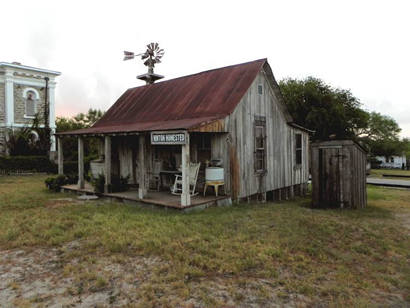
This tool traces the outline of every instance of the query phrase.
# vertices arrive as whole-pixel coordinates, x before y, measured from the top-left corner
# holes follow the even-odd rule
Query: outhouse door
[[[342,163],[341,155],[342,147],[332,146],[334,147],[319,147],[319,196],[320,204],[331,207],[337,207],[340,205],[342,192],[341,189],[341,161]]]

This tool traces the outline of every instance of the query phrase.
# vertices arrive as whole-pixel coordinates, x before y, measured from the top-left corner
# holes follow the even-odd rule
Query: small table
[[[224,181],[209,181],[205,182],[203,195],[205,196],[206,192],[208,186],[213,186],[214,188],[216,197],[218,197],[218,192],[219,186],[224,186]]]

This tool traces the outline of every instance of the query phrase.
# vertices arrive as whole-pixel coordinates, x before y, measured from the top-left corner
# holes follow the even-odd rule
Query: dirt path
[[[80,268],[75,258],[69,262],[65,262],[60,249],[54,248],[39,248],[31,251],[17,250],[0,251],[0,307],[44,307],[117,307],[138,300],[132,297],[136,287],[148,276],[153,266],[160,261],[141,257],[137,258],[129,258],[129,263],[123,265],[114,263],[103,257],[94,264],[89,264],[89,268]],[[74,248],[69,246],[69,249],[81,249],[78,245]]]
[[[410,210],[409,210],[394,214],[401,223],[403,227],[403,228],[407,230],[407,233],[410,237]]]
[[[21,307],[124,307],[145,306],[150,305],[153,299],[145,295],[143,290],[156,288],[156,283],[161,283],[152,278],[152,273],[166,263],[154,258],[123,256],[102,256],[95,260],[81,261],[81,245],[77,243],[71,243],[62,248],[38,248],[30,250],[10,250],[0,251],[0,308]],[[287,295],[283,298],[284,292],[270,281],[256,278],[242,287],[238,287],[237,282],[231,277],[209,277],[190,282],[190,293],[188,297],[179,295],[174,289],[169,289],[166,294],[155,294],[162,302],[156,306],[183,307],[207,307],[212,306],[235,307],[305,307],[310,300],[301,295]],[[262,300],[255,295],[255,290],[266,290],[266,298]],[[230,291],[233,287],[236,291],[234,297]],[[207,302],[210,297],[216,302]],[[71,258],[77,253],[78,257]]]

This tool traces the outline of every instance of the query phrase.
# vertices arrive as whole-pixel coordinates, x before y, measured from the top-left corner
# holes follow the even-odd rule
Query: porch
[[[203,196],[205,185],[205,173],[210,161],[222,152],[220,147],[211,146],[212,141],[222,139],[223,134],[213,134],[206,132],[191,132],[183,131],[168,131],[138,132],[125,134],[71,135],[78,138],[78,185],[64,185],[63,190],[89,194],[94,193],[94,188],[85,180],[84,161],[84,139],[90,137],[99,140],[99,159],[91,162],[88,177],[95,179],[102,175],[104,179],[104,188],[99,188],[98,191],[103,191],[102,196],[117,199],[121,201],[132,201],[179,209],[201,206],[205,207],[222,203],[230,203],[231,198],[226,186],[222,184],[224,196],[218,196],[214,189],[208,188],[207,195]],[[64,174],[63,165],[63,136],[58,137],[58,152],[59,174]],[[114,179],[120,179],[126,178],[130,189],[132,190],[119,192],[113,187]]]
[[[112,201],[123,202],[141,203],[147,205],[152,205],[164,208],[169,208],[181,210],[196,208],[205,208],[213,206],[220,206],[231,205],[231,198],[228,196],[216,196],[211,194],[204,196],[201,194],[191,197],[191,204],[188,206],[182,206],[180,196],[170,194],[169,192],[163,191],[148,191],[144,198],[140,199],[138,196],[138,189],[133,188],[125,192],[109,193],[105,193],[97,194],[101,197],[112,200]],[[76,184],[62,186],[62,190],[66,192],[73,192],[79,194],[94,194],[94,188],[87,181],[82,189]]]

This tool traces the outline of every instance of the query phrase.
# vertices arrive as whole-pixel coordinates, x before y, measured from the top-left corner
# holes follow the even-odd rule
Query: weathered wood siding
[[[366,152],[351,140],[336,140],[317,143],[312,144],[312,206],[317,207],[344,207],[361,208],[367,206],[366,177]]]
[[[137,136],[128,136],[126,137],[114,137],[116,142],[114,143],[118,148],[119,172],[120,176],[126,177],[129,176],[129,184],[137,184],[137,161],[138,145],[138,141]]]
[[[226,186],[228,191],[234,199],[247,197],[262,192],[270,191],[307,182],[309,174],[308,169],[308,154],[309,142],[307,133],[292,127],[287,124],[285,117],[277,98],[263,70],[257,77],[233,113],[225,119],[225,126],[228,130],[229,134],[217,134],[212,141],[212,158],[221,157],[224,161]],[[255,150],[254,125],[255,116],[266,116],[266,172],[262,177],[254,171],[254,154]],[[302,133],[302,164],[297,167],[295,163],[295,133]],[[263,85],[263,94],[258,94],[258,85]]]
[[[257,194],[306,183],[309,175],[308,162],[309,145],[308,136],[306,132],[288,125],[284,112],[264,70],[262,70],[258,75],[232,114],[214,124],[210,124],[205,128],[194,130],[197,134],[205,131],[209,134],[213,130],[220,131],[211,133],[211,158],[222,158],[225,171],[225,188],[227,193],[231,195],[233,199],[243,198]],[[254,168],[255,164],[254,158],[255,148],[254,124],[255,116],[262,116],[266,118],[266,172],[262,175],[256,173]],[[120,141],[118,145],[119,167],[121,175],[126,176],[132,171],[131,178],[138,178],[133,163],[138,160],[134,153],[138,148],[132,149],[133,140],[127,137]],[[167,146],[163,152],[161,147],[154,148],[150,144],[148,132],[145,153],[147,157],[147,172],[150,172],[153,159],[168,158],[172,150]],[[302,164],[296,166],[295,149],[295,136],[298,132],[302,135]],[[197,148],[197,141],[192,134],[191,158],[194,162],[203,156]],[[263,93],[258,95],[258,85],[263,85]]]

